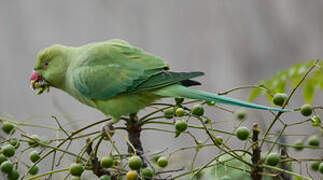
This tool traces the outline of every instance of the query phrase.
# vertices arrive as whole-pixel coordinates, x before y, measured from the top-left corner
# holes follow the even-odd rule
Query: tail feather
[[[171,97],[180,97],[193,99],[197,99],[209,101],[213,101],[219,103],[232,105],[250,108],[260,109],[278,111],[283,112],[287,112],[291,110],[271,107],[256,104],[238,100],[223,96],[195,89],[185,87],[181,85],[177,84],[173,85],[162,88],[155,91],[154,90],[154,94],[162,96]]]

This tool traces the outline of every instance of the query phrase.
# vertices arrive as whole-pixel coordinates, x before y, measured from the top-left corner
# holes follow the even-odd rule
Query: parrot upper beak
[[[37,93],[38,95],[43,93],[45,90],[49,91],[50,84],[43,78],[40,74],[33,70],[30,76],[30,81],[31,87],[33,90],[38,89],[40,90]]]
[[[36,81],[42,79],[42,76],[39,74],[34,70],[33,70],[30,76],[30,83],[32,81]]]

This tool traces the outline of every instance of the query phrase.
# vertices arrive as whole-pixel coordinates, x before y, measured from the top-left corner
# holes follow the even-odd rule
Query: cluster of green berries
[[[185,115],[185,112],[183,108],[181,107],[171,107],[166,109],[162,112],[164,112],[164,116],[167,118],[171,119],[172,118],[176,115],[177,117],[181,117]],[[202,105],[198,104],[197,104],[193,106],[191,110],[191,114],[197,116],[202,116],[204,113],[204,109]]]
[[[307,145],[317,147],[320,145],[320,141],[318,136],[317,135],[313,135],[309,137],[308,136],[307,142],[306,140]],[[300,151],[304,149],[304,141],[300,139],[299,139],[295,141],[294,144],[294,148],[296,151]]]
[[[15,150],[20,146],[20,142],[16,139],[9,139],[8,144],[6,144],[1,147],[0,154],[0,171],[7,175],[7,179],[10,180],[18,180],[20,175],[19,176],[19,172],[15,169],[13,164],[9,158],[13,157],[15,154]],[[12,134],[15,132],[16,126],[10,122],[3,122],[2,125],[1,129],[7,134],[11,135]]]
[[[152,168],[148,167],[142,168],[143,164],[142,160],[139,156],[135,155],[128,159],[128,167],[131,169],[127,172],[126,177],[126,179],[129,180],[137,180],[139,176],[137,172],[137,170],[140,170],[140,172],[142,179],[147,180],[152,179],[153,175],[154,177],[154,172]]]

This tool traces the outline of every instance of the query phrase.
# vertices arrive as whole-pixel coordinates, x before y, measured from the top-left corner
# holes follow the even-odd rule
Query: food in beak
[[[48,93],[50,85],[40,74],[35,71],[34,70],[31,74],[30,78],[31,88],[34,90],[40,90],[36,93],[39,95],[41,94],[46,90]]]

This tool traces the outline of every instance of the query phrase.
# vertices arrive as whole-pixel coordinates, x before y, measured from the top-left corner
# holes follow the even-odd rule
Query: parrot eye
[[[47,60],[44,64],[44,68],[47,68],[49,64],[49,62]]]

